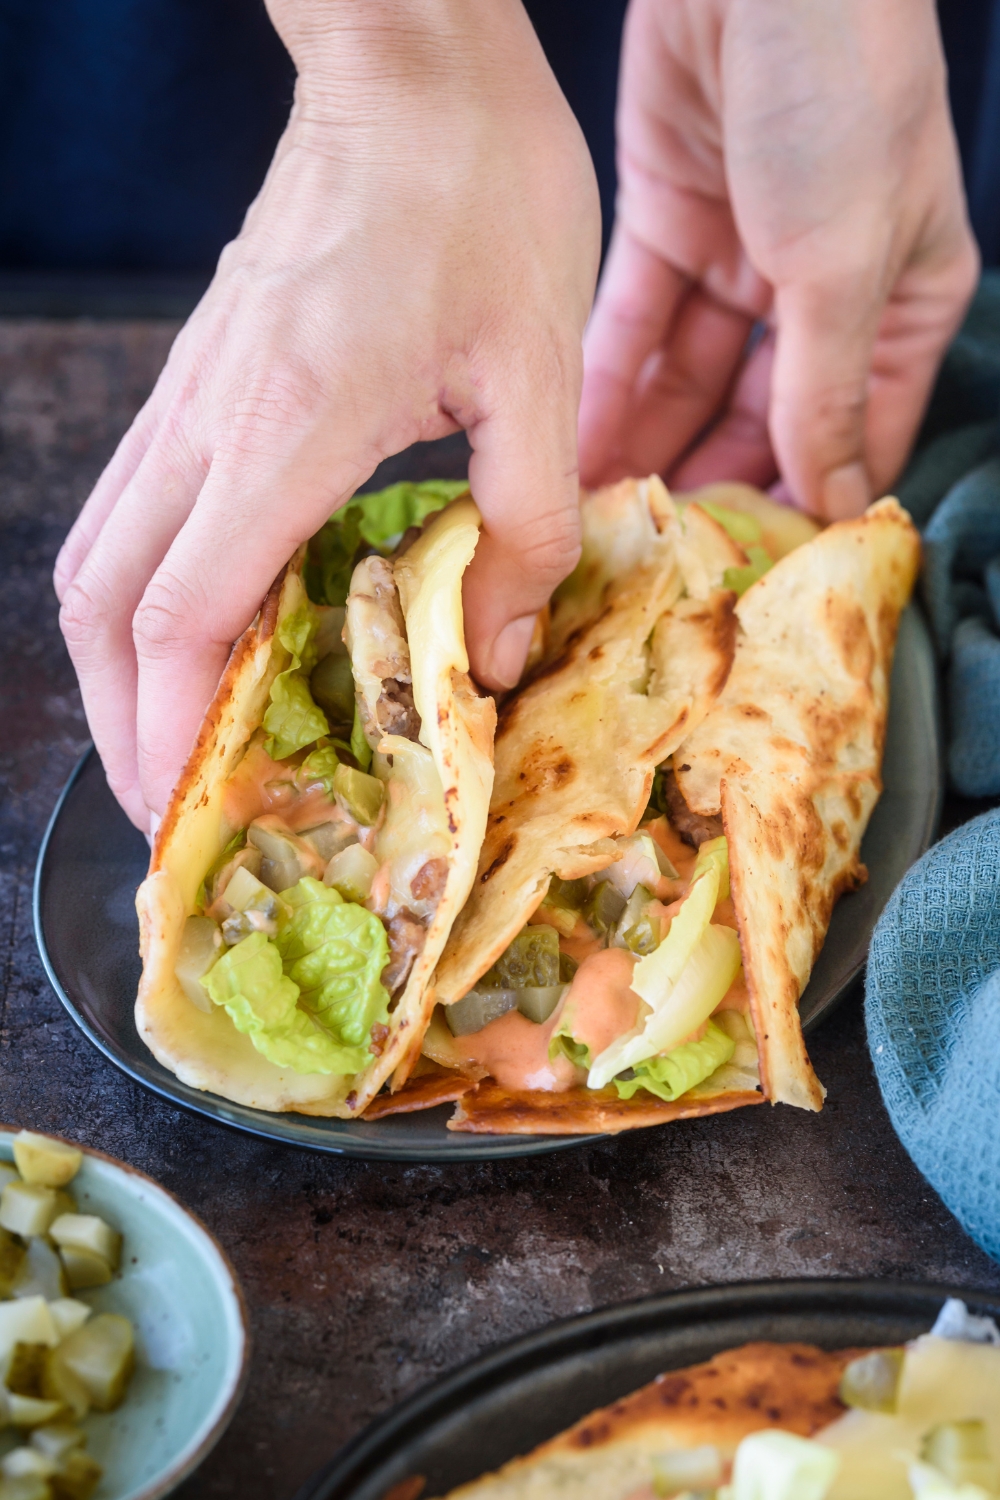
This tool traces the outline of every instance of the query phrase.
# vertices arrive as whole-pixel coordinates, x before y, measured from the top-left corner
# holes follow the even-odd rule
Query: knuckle
[[[133,617],[132,629],[137,655],[145,660],[159,660],[175,655],[191,638],[204,611],[204,603],[176,577],[157,575],[151,581]]]
[[[76,660],[104,638],[110,628],[114,603],[96,580],[78,575],[65,588],[59,615],[60,628],[71,655]]]

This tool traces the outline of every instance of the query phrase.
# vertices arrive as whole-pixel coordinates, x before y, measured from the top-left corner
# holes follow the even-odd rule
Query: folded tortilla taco
[[[1000,1347],[971,1337],[941,1336],[935,1329],[901,1347],[825,1350],[809,1344],[758,1342],[727,1350],[700,1364],[663,1373],[643,1388],[585,1416],[567,1430],[499,1469],[451,1491],[447,1500],[643,1500],[674,1496],[678,1500],[909,1500],[916,1495],[938,1500],[984,1500],[1000,1492]],[[956,1300],[946,1303],[971,1325],[982,1324]],[[423,1486],[410,1480],[411,1497]]]
[[[402,485],[350,501],[277,577],[255,621],[235,645],[217,693],[156,836],[148,875],[137,894],[143,970],[136,1006],[137,1030],[158,1060],[187,1084],[257,1108],[349,1117],[358,1115],[392,1073],[418,1052],[432,1002],[429,980],[474,878],[491,792],[495,705],[470,682],[463,630],[462,578],[478,541],[480,517],[463,484]]]
[[[463,1131],[554,1134],[621,1130],[770,1100],[818,1110],[824,1094],[806,1055],[797,1007],[839,895],[865,880],[859,845],[879,791],[891,664],[899,616],[912,590],[920,554],[916,531],[895,500],[884,500],[855,521],[819,528],[742,486],[712,486],[676,509],[661,482],[627,482],[584,499],[584,553],[577,571],[553,600],[548,647],[534,677],[502,707],[496,740],[494,792],[477,877],[433,977],[437,1006],[424,1037],[424,1059],[402,1092],[375,1100],[368,1117],[430,1102],[444,1075],[464,1074],[467,1083],[449,1127]]]

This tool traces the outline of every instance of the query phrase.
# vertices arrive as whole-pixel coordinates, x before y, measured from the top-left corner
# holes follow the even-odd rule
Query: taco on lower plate
[[[158,1060],[187,1084],[263,1110],[357,1116],[392,1073],[418,1052],[432,1001],[427,984],[474,878],[492,786],[493,704],[470,681],[463,629],[462,578],[478,541],[480,517],[463,484],[402,485],[351,501],[281,573],[252,625],[236,644],[201,732],[157,833],[147,878],[137,892],[143,971],[136,1006],[138,1032]]]
[[[825,1350],[809,1344],[758,1342],[720,1352],[704,1363],[663,1373],[645,1387],[585,1416],[573,1426],[495,1471],[449,1492],[448,1500],[756,1500],[986,1500],[1000,1493],[1000,1351],[994,1322],[970,1315],[962,1302],[950,1298],[933,1329],[901,1347]],[[424,1487],[410,1480],[411,1497]]]
[[[911,593],[919,560],[918,534],[895,500],[883,500],[857,520],[820,529],[743,486],[712,486],[676,510],[660,480],[630,481],[585,498],[582,563],[554,600],[547,654],[532,680],[502,707],[495,746],[495,786],[477,877],[433,977],[437,1002],[415,1078],[399,1093],[374,1100],[369,1116],[422,1105],[437,1080],[463,1073],[467,1083],[449,1128],[477,1132],[554,1134],[621,1130],[770,1100],[818,1110],[824,1096],[803,1044],[798,1005],[839,895],[864,881],[860,842],[879,791],[891,665],[899,617]]]

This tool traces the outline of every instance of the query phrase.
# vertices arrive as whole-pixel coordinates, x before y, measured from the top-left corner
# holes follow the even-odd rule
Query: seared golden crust
[[[457,1073],[443,1071],[411,1078],[395,1093],[379,1093],[366,1108],[362,1117],[366,1120],[373,1120],[397,1114],[410,1113],[437,1107],[457,1100],[476,1084],[474,1080]]]
[[[700,1097],[686,1095],[670,1104],[640,1090],[630,1099],[621,1099],[613,1087],[597,1091],[578,1087],[564,1092],[514,1092],[505,1090],[489,1079],[463,1092],[448,1129],[471,1133],[568,1135],[572,1134],[613,1133],[665,1123],[672,1120],[696,1118],[764,1101],[760,1092],[730,1090]]]
[[[854,521],[836,523],[784,558],[746,593],[737,607],[739,632],[732,671],[712,710],[672,758],[678,784],[692,812],[708,817],[722,813],[729,849],[732,888],[760,1057],[763,1088],[770,1099],[819,1110],[825,1093],[808,1062],[797,1005],[826,935],[835,899],[867,879],[859,854],[863,834],[879,795],[891,666],[900,613],[909,599],[919,564],[919,538],[909,518],[894,499],[886,499]]]
[[[837,1392],[844,1367],[863,1350],[852,1349],[829,1352],[807,1344],[760,1342],[725,1351],[702,1364],[663,1374],[639,1391],[590,1415],[533,1453],[535,1458],[565,1450],[589,1449],[645,1433],[670,1431],[669,1448],[710,1443],[727,1448],[758,1429],[775,1426],[808,1438],[845,1413]]]

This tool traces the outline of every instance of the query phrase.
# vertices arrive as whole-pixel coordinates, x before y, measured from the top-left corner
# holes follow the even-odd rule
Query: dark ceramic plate
[[[298,1493],[294,1500],[381,1500],[393,1486],[414,1475],[425,1478],[425,1496],[439,1496],[529,1450],[592,1411],[634,1391],[661,1373],[706,1360],[722,1350],[755,1340],[800,1341],[830,1349],[900,1343],[930,1329],[946,1296],[961,1296],[976,1313],[1000,1316],[1000,1295],[953,1288],[887,1282],[822,1280],[754,1283],[678,1292],[564,1321],[484,1355],[400,1404],[360,1435]]]
[[[226,1101],[183,1084],[155,1060],[138,1038],[132,1013],[140,971],[134,895],[148,864],[148,847],[109,793],[99,760],[91,750],[79,763],[56,806],[39,855],[35,886],[35,930],[46,972],[73,1020],[112,1061],[139,1082],[179,1104],[259,1136],[357,1157],[436,1161],[512,1157],[564,1149],[594,1137],[494,1137],[448,1132],[446,1125],[452,1106],[370,1123],[270,1114]],[[934,661],[924,620],[912,607],[903,615],[893,674],[891,707],[883,769],[885,789],[873,815],[861,850],[871,876],[867,885],[837,904],[825,946],[800,1005],[807,1030],[838,1004],[862,969],[874,923],[900,878],[931,842],[939,813],[941,771]]]

